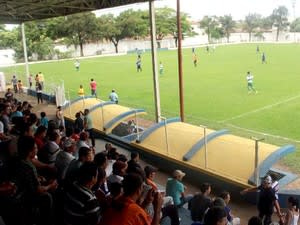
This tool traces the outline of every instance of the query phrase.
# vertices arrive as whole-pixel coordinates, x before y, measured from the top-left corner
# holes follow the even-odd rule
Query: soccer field
[[[240,45],[217,46],[215,51],[206,52],[205,48],[196,48],[198,59],[198,66],[194,67],[193,62],[192,49],[183,49],[184,96],[186,121],[198,125],[202,124],[214,129],[227,128],[237,135],[263,137],[269,142],[281,145],[289,143],[300,146],[300,134],[299,130],[300,112],[300,65],[299,61],[300,45],[294,44],[260,44],[260,54],[256,54],[256,44],[238,44]],[[137,73],[135,64],[137,55],[133,54],[124,56],[81,59],[80,71],[76,72],[73,60],[29,65],[32,74],[42,71],[47,81],[61,79],[65,81],[65,86],[72,98],[75,98],[80,84],[84,85],[85,93],[89,95],[89,80],[94,77],[98,84],[98,97],[104,100],[108,100],[108,96],[112,88],[116,89],[119,96],[119,104],[125,105],[137,108],[144,108],[153,118],[154,112],[153,83],[150,53],[143,53],[142,58],[142,72]],[[158,56],[158,61],[162,61],[164,68],[164,74],[159,77],[160,86],[162,115],[169,118],[179,116],[178,78],[177,51],[159,51]],[[252,93],[248,94],[246,76],[246,71],[251,71],[254,76],[254,87],[258,90],[257,94]],[[284,161],[288,164],[294,164],[300,157],[300,152],[298,151]],[[24,66],[16,68],[9,68],[4,71],[11,74],[15,69],[20,74],[24,73]],[[261,64],[261,52],[265,52],[267,64]]]

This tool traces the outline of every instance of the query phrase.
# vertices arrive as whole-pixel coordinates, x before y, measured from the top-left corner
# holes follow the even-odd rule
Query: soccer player
[[[139,54],[136,62],[137,72],[142,72],[142,64],[141,57]]]
[[[194,67],[197,67],[197,63],[198,59],[196,54],[193,54],[193,59]]]
[[[249,70],[247,73],[246,80],[247,78],[247,83],[248,93],[251,93],[253,90],[256,94],[257,92],[253,86],[253,79],[254,77],[250,72]]]
[[[266,57],[264,51],[262,54],[262,64],[266,63]]]
[[[159,71],[160,75],[163,75],[164,69],[164,67],[161,61],[160,63],[160,67]]]
[[[77,59],[74,64],[76,71],[78,72],[80,67],[80,63],[78,59]]]
[[[91,91],[91,95],[96,97],[97,99],[97,94],[96,89],[97,91],[97,85],[96,81],[93,80],[95,79],[91,79],[90,85]]]
[[[257,45],[256,49],[256,53],[259,53],[260,52],[259,45]]]

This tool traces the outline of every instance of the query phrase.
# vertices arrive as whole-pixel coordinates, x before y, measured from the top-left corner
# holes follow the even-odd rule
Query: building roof
[[[125,5],[130,4],[142,2],[147,2],[150,0],[0,0],[0,23],[19,23],[36,20],[49,18],[53,17],[64,16],[77,13],[102,9]]]

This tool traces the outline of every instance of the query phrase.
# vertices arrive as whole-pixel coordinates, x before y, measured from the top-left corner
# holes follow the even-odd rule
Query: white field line
[[[281,104],[283,104],[294,100],[300,97],[300,95],[296,95],[296,96],[289,98],[286,99],[275,103],[273,104],[267,105],[263,107],[256,109],[245,113],[239,114],[241,115],[234,116],[230,118],[223,120],[217,122],[222,123],[223,123],[240,118],[250,115],[255,113],[260,112],[264,110],[270,109]]]
[[[237,126],[236,126],[232,124],[227,123],[224,125],[228,126],[241,130],[243,130],[249,132],[255,133],[261,135],[275,138],[282,139],[288,141],[294,142],[296,143],[300,143],[300,140],[293,139],[277,135],[273,135],[268,133],[260,132],[255,130],[244,128]]]

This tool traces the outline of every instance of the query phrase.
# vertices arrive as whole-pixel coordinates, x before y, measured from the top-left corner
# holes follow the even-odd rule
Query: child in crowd
[[[47,117],[46,118],[46,113],[45,112],[41,112],[40,114],[41,118],[40,122],[42,126],[46,127],[47,129],[48,127],[48,123],[49,121]]]

